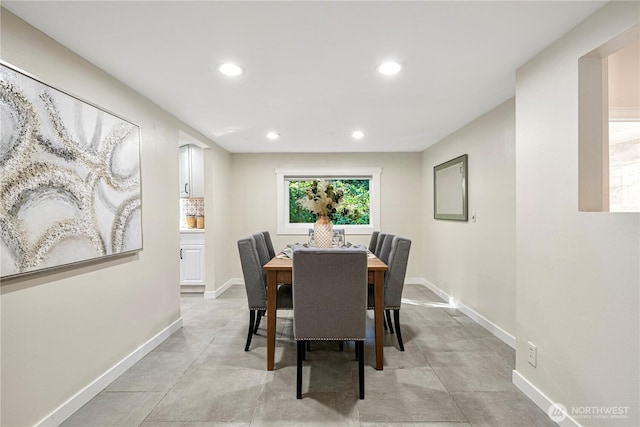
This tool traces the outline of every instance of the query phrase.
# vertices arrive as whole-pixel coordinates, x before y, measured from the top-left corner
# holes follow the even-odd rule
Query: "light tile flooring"
[[[336,343],[314,343],[305,363],[302,400],[295,399],[295,343],[292,338],[292,311],[279,311],[275,371],[266,371],[266,321],[254,337],[250,352],[243,352],[249,318],[243,286],[233,286],[216,300],[205,300],[201,295],[181,297],[184,326],[139,362],[123,374],[65,422],[63,426],[225,427],[248,426],[319,426],[340,425],[369,427],[402,426],[458,427],[471,426],[556,426],[544,413],[511,384],[511,373],[515,363],[514,351],[461,313],[447,306],[433,293],[420,285],[407,285],[404,290],[401,320],[406,352],[399,352],[394,335],[386,334],[384,371],[376,371],[373,367],[375,357],[373,339],[366,341],[365,400],[357,400],[357,368],[352,344],[343,352],[338,352]],[[370,312],[368,336],[373,337],[373,320]]]

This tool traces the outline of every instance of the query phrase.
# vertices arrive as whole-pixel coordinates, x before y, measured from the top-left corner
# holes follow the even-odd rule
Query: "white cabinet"
[[[181,253],[181,266],[180,270],[181,280],[181,285],[204,285],[204,245],[181,245],[180,251]]]
[[[179,148],[179,173],[180,197],[204,197],[204,154],[201,148],[194,145],[184,145]]]
[[[179,177],[180,193],[180,197],[189,197],[188,188],[191,180],[190,176],[191,172],[190,170],[189,153],[189,147],[190,146],[186,145],[179,148]]]
[[[180,286],[205,285],[205,256],[204,233],[180,233]]]

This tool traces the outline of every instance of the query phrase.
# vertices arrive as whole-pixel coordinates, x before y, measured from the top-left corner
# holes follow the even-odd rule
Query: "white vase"
[[[321,216],[314,224],[314,232],[315,246],[325,248],[332,248],[333,226],[329,219],[325,216]]]

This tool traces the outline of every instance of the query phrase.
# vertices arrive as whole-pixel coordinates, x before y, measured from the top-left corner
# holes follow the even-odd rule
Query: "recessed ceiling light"
[[[351,136],[355,139],[360,139],[364,137],[364,133],[362,131],[358,130],[357,130],[353,132]]]
[[[219,66],[218,69],[221,73],[227,76],[232,77],[238,76],[244,73],[244,69],[238,65],[237,64],[229,63],[224,63]]]
[[[267,136],[267,138],[271,140],[275,140],[279,138],[280,134],[272,131],[273,132],[268,132],[266,136]]]
[[[377,69],[378,72],[384,75],[393,75],[398,73],[402,68],[400,64],[396,62],[390,61],[391,62],[386,62],[378,66]]]

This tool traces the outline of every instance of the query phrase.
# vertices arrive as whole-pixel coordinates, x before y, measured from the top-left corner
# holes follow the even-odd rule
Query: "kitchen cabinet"
[[[180,233],[180,285],[184,288],[192,289],[193,286],[205,286],[205,254],[204,233]]]
[[[194,145],[189,144],[179,147],[179,174],[180,198],[197,197],[204,197],[204,158],[203,149]]]

